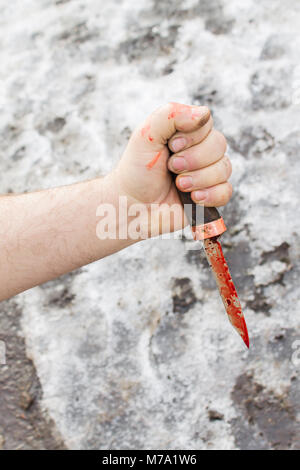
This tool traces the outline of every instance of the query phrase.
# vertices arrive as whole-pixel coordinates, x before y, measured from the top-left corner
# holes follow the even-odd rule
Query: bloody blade
[[[228,316],[231,323],[243,340],[248,349],[249,347],[249,338],[246,324],[239,299],[226,262],[218,237],[227,230],[223,219],[216,208],[196,205],[192,199],[190,193],[185,193],[178,190],[179,195],[192,230],[195,240],[202,240],[205,250],[206,256],[213,272],[223,302]]]
[[[207,259],[213,272],[221,297],[231,324],[239,334],[248,348],[249,348],[249,338],[246,324],[239,299],[233,282],[229,270],[227,263],[223,254],[222,248],[220,243],[216,237],[204,239],[204,242],[203,242]]]

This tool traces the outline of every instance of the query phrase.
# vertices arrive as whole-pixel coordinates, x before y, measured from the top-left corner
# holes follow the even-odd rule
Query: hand
[[[231,174],[231,164],[229,158],[225,156],[226,146],[226,139],[222,134],[213,128],[213,121],[208,108],[171,103],[160,108],[150,115],[143,124],[134,131],[122,158],[114,174],[119,191],[119,195],[126,195],[130,205],[136,203],[147,205],[155,204],[162,217],[167,215],[168,210],[176,203],[180,208],[170,226],[158,221],[150,223],[152,236],[170,230],[179,230],[187,224],[176,189],[169,171],[177,174],[176,183],[177,188],[183,191],[191,192],[192,199],[196,202],[208,206],[221,206],[227,204],[232,194],[232,185],[227,181]],[[170,158],[170,149],[173,154]]]

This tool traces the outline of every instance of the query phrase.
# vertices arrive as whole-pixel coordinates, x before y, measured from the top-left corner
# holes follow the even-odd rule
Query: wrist
[[[129,246],[148,237],[148,206],[139,202],[126,193],[122,185],[121,176],[117,168],[101,179],[101,188],[103,204],[98,205],[97,215],[103,217],[98,226],[97,232],[98,238],[102,238],[102,232],[107,232],[108,238],[110,234],[114,238],[122,243],[122,247]]]

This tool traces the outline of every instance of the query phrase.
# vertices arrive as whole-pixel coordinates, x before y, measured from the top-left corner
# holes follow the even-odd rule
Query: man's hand
[[[189,106],[176,103],[171,103],[160,108],[148,117],[146,121],[135,130],[115,173],[115,186],[119,188],[119,193],[128,197],[129,203],[157,204],[166,217],[168,208],[175,204],[181,204],[169,170],[178,175],[176,179],[176,185],[179,190],[190,192],[193,200],[197,203],[208,206],[222,206],[228,202],[232,194],[232,185],[227,181],[231,174],[231,164],[229,158],[225,156],[226,146],[226,139],[221,133],[213,128],[213,120],[208,109],[204,107]],[[172,230],[181,229],[186,223],[182,210],[177,215],[170,228]],[[147,230],[152,236],[168,230],[161,226],[153,227],[153,220],[151,230]]]

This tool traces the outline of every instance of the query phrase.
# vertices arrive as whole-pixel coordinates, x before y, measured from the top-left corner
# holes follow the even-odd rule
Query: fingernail
[[[193,194],[194,199],[199,202],[201,201],[205,201],[207,197],[207,191],[203,190],[197,190],[199,191],[195,191]]]
[[[171,164],[174,170],[181,171],[187,169],[186,160],[182,157],[176,157],[171,160]]]
[[[182,189],[187,189],[192,187],[193,183],[192,177],[190,176],[184,176],[186,177],[181,177],[179,180],[179,184]]]
[[[178,138],[176,138],[172,143],[171,145],[174,152],[177,152],[183,149],[186,145],[186,139],[182,137]]]
[[[200,119],[201,126],[207,123],[209,121],[210,117],[210,112],[208,108],[203,108],[201,109],[197,108],[193,108],[192,113],[192,119]]]
[[[207,115],[209,112],[208,108],[204,107],[198,108],[200,107],[193,107],[192,110],[192,115],[196,117],[199,117]]]

